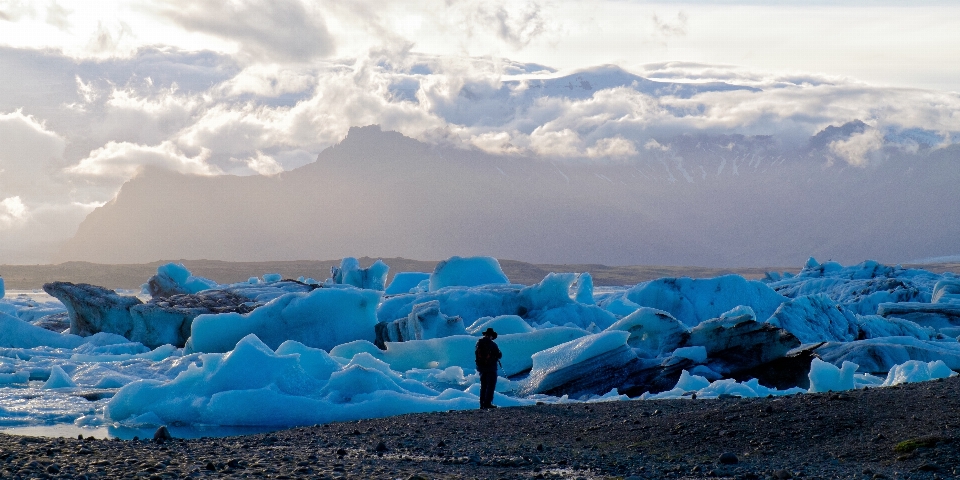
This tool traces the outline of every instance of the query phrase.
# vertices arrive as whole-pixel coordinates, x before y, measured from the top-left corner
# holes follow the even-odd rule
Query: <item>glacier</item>
[[[401,272],[387,285],[388,266],[379,261],[364,269],[349,257],[323,281],[287,279],[269,272],[244,283],[224,284],[193,275],[180,264],[162,265],[139,292],[119,292],[92,285],[52,282],[39,291],[6,290],[0,301],[0,426],[9,431],[25,428],[70,428],[116,436],[167,425],[183,428],[277,428],[411,413],[477,408],[480,379],[474,368],[473,348],[482,331],[493,327],[503,355],[494,403],[501,406],[575,402],[752,397],[873,388],[948,377],[960,370],[960,345],[954,313],[960,304],[960,277],[869,262],[848,266],[810,259],[797,274],[770,273],[761,281],[730,275],[704,279],[664,278],[621,287],[595,287],[588,272],[556,272],[531,285],[512,284],[493,257],[452,257],[430,272]]]

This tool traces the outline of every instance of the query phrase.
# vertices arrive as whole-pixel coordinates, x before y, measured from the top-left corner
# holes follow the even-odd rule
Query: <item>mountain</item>
[[[356,256],[440,259],[455,255],[487,255],[539,263],[577,263],[724,266],[801,265],[808,256],[851,263],[869,258],[893,263],[960,252],[960,145],[910,153],[891,146],[879,160],[857,168],[829,158],[828,144],[863,131],[855,124],[824,131],[797,154],[769,136],[717,135],[679,135],[630,159],[548,161],[536,158],[491,155],[479,151],[427,144],[375,126],[352,128],[342,142],[321,152],[316,162],[272,177],[189,176],[150,167],[124,185],[114,200],[89,214],[56,261],[79,260],[106,263],[141,263],[167,258],[196,258],[241,261],[323,259]]]

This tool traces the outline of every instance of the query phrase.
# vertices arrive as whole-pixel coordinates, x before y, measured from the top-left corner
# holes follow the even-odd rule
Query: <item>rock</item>
[[[381,442],[378,442],[374,450],[379,453],[382,453],[387,451],[388,449],[386,445],[383,441],[379,441]]]
[[[131,307],[144,303],[136,297],[119,295],[115,291],[89,284],[75,284],[68,282],[54,282],[43,285],[43,290],[63,303],[67,309],[70,319],[70,333],[82,336],[87,336],[102,332],[112,333],[124,336],[129,339],[133,328],[133,322],[129,311]]]
[[[390,322],[381,322],[376,325],[376,338],[375,343],[380,349],[385,349],[385,342],[400,342],[412,340],[421,340],[467,334],[462,318],[458,316],[447,316],[441,313],[439,301],[433,300],[425,303],[415,304],[409,316]]]
[[[788,352],[784,357],[778,358],[753,368],[742,370],[730,376],[740,382],[756,378],[761,385],[782,390],[797,387],[807,389],[810,385],[808,376],[813,359],[817,357],[816,350],[824,343],[819,343],[799,347]]]
[[[738,458],[734,453],[730,452],[726,452],[721,454],[719,458],[719,463],[726,465],[738,464],[739,460]]]
[[[168,429],[165,425],[158,428],[153,435],[153,441],[157,443],[163,443],[167,441],[172,440],[173,438]]]
[[[751,369],[785,356],[791,349],[801,346],[800,340],[787,331],[767,323],[758,323],[750,307],[739,307],[723,314],[720,318],[708,320],[691,329],[688,344],[692,346],[702,346],[706,348],[708,357],[707,367],[723,375],[731,375],[743,370]]]
[[[787,470],[783,469],[779,469],[774,472],[773,475],[776,479],[783,480],[787,480],[793,478],[793,474]]]

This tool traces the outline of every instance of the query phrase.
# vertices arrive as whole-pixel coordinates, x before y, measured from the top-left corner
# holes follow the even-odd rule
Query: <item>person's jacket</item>
[[[477,341],[475,353],[477,370],[495,368],[502,357],[502,354],[496,343],[490,338],[486,336]]]

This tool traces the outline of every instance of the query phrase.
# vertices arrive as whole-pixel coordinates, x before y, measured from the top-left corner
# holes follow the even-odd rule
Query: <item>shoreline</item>
[[[93,478],[629,478],[950,478],[960,475],[960,376],[944,380],[852,391],[769,398],[629,401],[548,405],[417,414],[295,428],[246,436],[173,440],[169,442],[39,438],[0,434],[0,477],[15,478]]]

